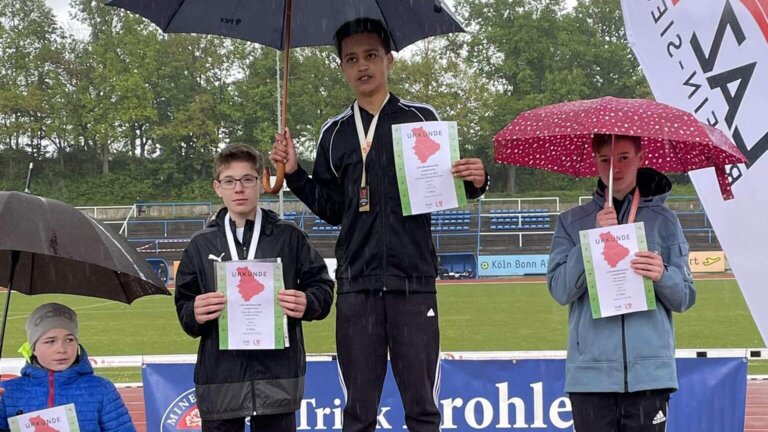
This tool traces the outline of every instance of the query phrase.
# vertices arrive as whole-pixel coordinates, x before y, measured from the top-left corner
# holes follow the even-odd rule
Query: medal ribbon
[[[367,186],[366,176],[366,169],[365,165],[367,155],[371,148],[379,116],[383,108],[389,99],[390,95],[388,93],[377,113],[374,116],[367,132],[364,131],[359,105],[357,99],[354,103],[354,114],[356,127],[360,144],[363,164],[362,180],[361,181],[361,189]]]
[[[262,210],[257,206],[254,230],[252,236],[246,258],[248,260],[252,260],[255,258],[255,254],[260,235],[262,220]],[[233,261],[238,261],[239,257],[230,225],[230,216],[228,211],[224,219],[225,227],[225,231],[228,245],[231,259]]]

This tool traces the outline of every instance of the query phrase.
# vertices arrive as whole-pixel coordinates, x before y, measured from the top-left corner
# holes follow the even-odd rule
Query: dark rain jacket
[[[338,294],[371,290],[383,291],[434,292],[437,273],[437,259],[432,239],[430,214],[403,216],[396,174],[392,137],[392,125],[414,122],[439,120],[434,108],[428,105],[404,101],[391,94],[380,114],[371,149],[366,159],[367,177],[370,200],[370,212],[360,212],[358,208],[362,174],[362,155],[353,113],[351,106],[338,116],[327,121],[322,129],[312,176],[300,167],[285,178],[291,191],[317,215],[330,224],[342,226],[336,245]],[[464,182],[467,198],[478,198],[488,188],[488,176],[482,188],[477,188],[470,182]],[[373,116],[361,107],[361,115],[365,131],[370,126]]]
[[[200,415],[205,420],[222,420],[262,414],[268,415],[293,412],[299,408],[303,393],[306,366],[301,321],[288,317],[289,348],[278,350],[219,350],[218,320],[212,320],[201,325],[196,322],[193,309],[195,296],[215,291],[213,260],[208,256],[222,257],[222,261],[231,261],[224,228],[226,209],[222,209],[208,227],[194,235],[184,253],[176,275],[175,303],[179,320],[184,331],[193,337],[200,337],[194,380]],[[293,224],[282,220],[273,211],[263,210],[262,230],[254,259],[282,258],[285,288],[301,290],[306,293],[307,305],[303,321],[324,319],[330,311],[333,295],[333,284],[323,259],[309,241],[305,233]],[[234,237],[241,255],[238,259],[244,259],[254,230],[254,221],[247,221],[242,244]],[[230,229],[235,229],[232,221]]]
[[[644,223],[648,250],[659,252],[663,259],[665,270],[660,280],[653,283],[656,300],[656,309],[597,319],[593,319],[588,293],[579,234],[583,230],[595,228],[597,213],[605,207],[605,185],[600,181],[592,201],[562,213],[558,219],[552,243],[547,277],[549,290],[554,299],[562,305],[569,305],[569,324],[565,392],[632,392],[655,389],[676,389],[678,385],[675,362],[675,340],[672,312],[684,312],[695,304],[696,293],[688,264],[689,247],[676,215],[663,204],[672,186],[666,176],[652,169],[642,168],[638,172],[637,183],[641,196],[635,221]],[[619,223],[626,223],[634,197],[630,192],[620,208],[616,207]]]

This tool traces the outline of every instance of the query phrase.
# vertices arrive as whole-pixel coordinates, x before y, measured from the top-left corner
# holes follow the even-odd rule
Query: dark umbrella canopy
[[[393,48],[397,51],[417,41],[431,36],[464,31],[452,12],[438,0],[292,0],[291,47],[333,45],[333,34],[340,25],[355,18],[365,17],[379,19],[386,24],[392,36]],[[284,18],[287,0],[109,0],[105,4],[117,7],[139,14],[150,20],[166,33],[197,33],[219,35],[251,41],[278,49],[284,49]]]
[[[443,0],[225,0],[107,0],[106,5],[121,8],[140,15],[150,20],[166,33],[196,33],[217,35],[241,39],[272,47],[284,51],[284,67],[280,115],[281,123],[279,130],[283,131],[286,127],[289,71],[289,49],[293,47],[332,45],[335,32],[343,24],[358,18],[380,19],[390,31],[393,49],[397,51],[417,41],[431,36],[465,31],[450,10],[443,5]],[[261,179],[266,193],[275,194],[281,189],[284,176],[284,164],[277,163],[275,185],[270,185],[270,170],[266,166]]]
[[[0,285],[25,294],[62,293],[102,298],[126,303],[130,303],[142,296],[156,294],[171,295],[148,264],[117,234],[103,224],[85,215],[70,205],[62,202],[19,192],[0,192],[0,279]],[[14,269],[12,255],[17,255],[18,259]]]

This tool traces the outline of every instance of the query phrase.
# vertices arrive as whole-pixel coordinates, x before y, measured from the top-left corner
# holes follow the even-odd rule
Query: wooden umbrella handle
[[[276,163],[276,173],[275,184],[271,186],[271,173],[269,167],[265,167],[263,171],[262,180],[262,184],[266,193],[273,194],[278,194],[282,187],[284,179],[285,171],[285,164],[281,163]]]
[[[292,0],[286,0],[285,8],[283,34],[284,44],[283,43],[284,61],[281,109],[281,126],[278,133],[284,133],[287,125],[288,84],[289,80],[290,58],[291,22],[292,18]],[[269,167],[264,167],[262,178],[262,184],[266,193],[273,194],[277,194],[281,189],[283,184],[285,173],[285,163],[275,163],[276,173],[275,185],[271,185],[271,175]]]

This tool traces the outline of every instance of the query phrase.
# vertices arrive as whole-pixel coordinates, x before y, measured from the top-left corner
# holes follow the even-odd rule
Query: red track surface
[[[768,380],[749,380],[747,387],[746,415],[745,432],[768,432]],[[143,393],[143,388],[125,388],[119,390],[128,408],[136,426],[138,432],[146,432],[147,428],[145,413]]]
[[[747,391],[746,414],[745,432],[757,432],[768,431],[768,380],[762,380],[758,381],[748,381]]]

